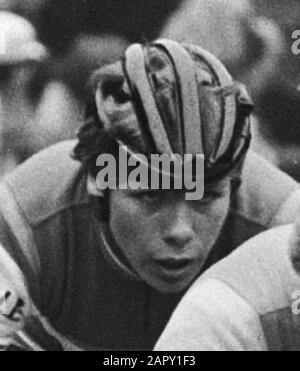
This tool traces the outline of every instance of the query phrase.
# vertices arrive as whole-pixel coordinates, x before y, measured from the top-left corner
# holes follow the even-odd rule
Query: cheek
[[[230,195],[223,197],[204,207],[200,213],[197,219],[197,224],[196,228],[198,237],[207,248],[211,248],[212,246],[217,240],[227,217],[229,211],[230,201]]]
[[[127,257],[135,260],[139,260],[144,257],[147,250],[147,241],[151,241],[151,229],[147,215],[139,207],[136,201],[129,199],[124,199],[117,195],[112,197],[110,204],[110,229],[116,241]],[[143,246],[143,249],[140,247]]]
[[[211,214],[212,215],[212,219],[214,219],[217,224],[223,224],[228,214],[230,206],[230,193],[227,194],[227,195],[221,198],[214,203]]]

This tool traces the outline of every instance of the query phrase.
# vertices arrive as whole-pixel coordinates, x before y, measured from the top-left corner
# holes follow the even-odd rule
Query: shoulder
[[[295,220],[296,213],[300,208],[300,191],[299,184],[289,176],[261,157],[251,150],[246,159],[242,175],[242,184],[235,196],[232,205],[232,212],[235,216],[261,226],[264,230],[273,226],[291,223]]]
[[[4,179],[3,184],[9,189],[18,205],[31,225],[34,225],[46,219],[49,215],[53,214],[70,206],[83,204],[87,202],[87,196],[84,172],[79,163],[71,158],[71,154],[76,142],[74,141],[67,141],[53,146],[33,156]]]
[[[243,350],[252,351],[287,348],[294,349],[298,347],[296,338],[286,339],[294,332],[298,336],[297,327],[295,319],[290,322],[281,320],[280,314],[291,316],[293,290],[300,286],[300,280],[292,270],[288,252],[290,243],[294,230],[292,226],[286,226],[261,234],[248,242],[230,256],[217,264],[200,277],[189,290],[175,311],[161,338],[156,346],[156,350],[165,351],[185,350],[190,351],[238,351]],[[272,318],[268,326],[266,320],[269,314]],[[280,342],[280,347],[272,347],[274,340],[276,344]],[[280,315],[273,318],[275,313]]]
[[[213,261],[219,260],[229,254],[246,241],[263,232],[271,228],[292,223],[294,222],[300,209],[300,191],[299,184],[289,176],[261,157],[251,150],[246,158],[242,173],[242,182],[240,186],[232,195],[229,214],[227,218],[226,223],[221,234],[216,247],[216,257]]]
[[[294,237],[294,229],[292,225],[289,225],[270,230],[251,239],[239,248],[228,257],[217,264],[205,273],[202,279],[216,279],[221,281],[233,289],[236,293],[242,297],[261,315],[289,307],[292,305],[292,295],[300,286],[300,277],[297,276],[292,266],[290,255],[290,250],[291,242]]]
[[[59,306],[67,276],[71,272],[65,268],[74,266],[77,254],[81,253],[87,255],[90,250],[94,251],[96,245],[95,238],[96,222],[87,192],[86,177],[81,165],[71,158],[71,152],[76,142],[64,142],[47,149],[35,155],[6,177],[0,185],[0,242],[19,267],[27,281],[31,296],[39,309],[51,314],[55,312]]]
[[[222,282],[214,279],[209,279],[196,284],[190,289],[176,309],[167,327],[157,345],[155,350],[167,351],[259,351],[267,349],[263,331],[258,314],[246,301],[229,287]]]

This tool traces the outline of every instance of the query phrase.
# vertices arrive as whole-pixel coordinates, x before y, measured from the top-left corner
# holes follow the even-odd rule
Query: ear
[[[248,92],[246,87],[242,84],[238,84],[237,100],[240,107],[243,111],[243,113],[246,117],[250,116],[253,111],[254,107],[254,104]]]
[[[116,110],[116,107],[123,103],[127,102],[128,97],[123,101],[125,93],[122,89],[125,79],[122,71],[122,67],[121,63],[117,63],[117,64],[105,67],[101,71],[99,76],[96,74],[93,78],[97,83],[91,83],[93,87],[97,112],[99,119],[103,125],[105,129],[110,129],[111,125],[109,115]]]
[[[88,193],[91,198],[94,199],[92,203],[92,207],[95,213],[97,219],[102,222],[107,223],[109,222],[109,204],[108,197],[104,197],[104,192],[100,190],[97,186],[96,181],[91,175],[88,176],[87,185]]]
[[[89,195],[100,198],[103,198],[104,196],[103,191],[98,188],[100,187],[98,187],[95,179],[89,173],[87,181],[87,188]]]

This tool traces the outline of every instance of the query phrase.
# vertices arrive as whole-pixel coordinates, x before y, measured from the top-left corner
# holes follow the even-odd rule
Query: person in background
[[[30,98],[29,91],[29,82],[35,70],[37,65],[43,62],[47,56],[47,52],[45,48],[38,40],[36,32],[33,26],[25,19],[17,15],[7,11],[0,11],[0,151],[1,155],[0,168],[0,172],[2,175],[17,165],[22,159],[24,150],[26,152],[26,136],[27,130],[34,115],[35,107]]]
[[[68,52],[71,45],[82,35],[90,35],[95,36],[110,35],[120,37],[126,40],[128,44],[135,42],[141,42],[146,40],[151,41],[159,37],[161,31],[165,23],[182,2],[182,0],[167,0],[163,1],[159,0],[120,0],[87,0],[66,0],[62,1],[58,0],[10,0],[11,5],[11,9],[25,16],[30,19],[37,29],[42,41],[54,56],[58,58],[65,56]]]
[[[96,35],[82,34],[73,42],[65,56],[61,56],[59,59],[53,58],[48,62],[46,67],[42,66],[31,82],[32,90],[35,91],[36,101],[38,102],[34,118],[28,128],[27,135],[28,151],[26,154],[26,158],[43,149],[64,140],[75,139],[78,131],[84,118],[85,100],[87,89],[87,83],[91,72],[108,63],[118,60],[124,52],[126,48],[127,42],[120,37],[111,35]]]
[[[270,120],[266,121],[270,108],[266,110],[265,94],[273,83],[278,81],[278,72],[281,68],[280,64],[283,57],[286,56],[285,45],[284,35],[278,23],[274,18],[268,17],[269,11],[261,13],[256,6],[255,1],[243,0],[184,0],[174,15],[170,17],[161,33],[163,37],[169,37],[178,41],[192,43],[203,46],[214,53],[225,65],[234,77],[247,86],[255,105],[255,111],[253,123],[253,135],[252,148],[275,165],[279,165],[277,158],[277,148],[267,130]],[[274,109],[283,107],[278,103],[274,104],[272,98],[267,103]],[[281,125],[285,124],[285,120],[281,120]],[[286,110],[288,116],[291,110]],[[273,118],[277,120],[278,115]]]
[[[279,57],[279,62],[275,70],[276,75],[271,81],[261,95],[257,113],[264,126],[266,135],[272,144],[274,155],[274,162],[280,168],[298,181],[300,181],[300,132],[299,128],[300,110],[300,95],[299,91],[300,75],[300,57],[294,54],[294,50],[292,46],[295,41],[292,36],[295,31],[299,29],[300,5],[298,0],[289,0],[285,1],[279,0],[255,0],[257,12],[264,16],[267,16],[279,25],[283,34],[283,49]]]
[[[40,150],[63,140],[74,139],[84,117],[84,112],[87,82],[91,72],[107,63],[113,63],[123,55],[125,49],[132,41],[151,40],[157,36],[168,18],[177,7],[181,0],[164,1],[156,0],[130,0],[126,2],[122,0],[88,0],[63,0],[10,0],[8,7],[15,12],[28,18],[35,26],[42,41],[47,47],[51,56],[44,65],[37,69],[30,83],[30,98],[34,103],[35,113],[26,128],[26,133],[23,137],[23,146],[27,149],[22,151],[22,161]]]
[[[161,33],[162,37],[168,37],[181,42],[193,43],[208,49],[219,58],[233,75],[247,86],[255,104],[259,96],[272,79],[276,72],[276,66],[278,65],[283,48],[283,37],[278,24],[265,16],[260,16],[255,10],[254,3],[248,0],[185,0],[168,20]]]
[[[26,349],[85,349],[143,349],[152,350],[181,298],[193,282],[208,268],[232,252],[245,241],[263,231],[292,221],[300,202],[300,185],[249,150],[251,137],[250,118],[253,104],[245,88],[233,80],[222,63],[208,51],[193,45],[182,45],[169,39],[151,43],[130,45],[121,60],[100,69],[94,74],[87,100],[86,121],[79,133],[78,141],[63,142],[36,155],[5,178],[0,187],[0,286],[4,293],[13,293],[6,315],[0,318],[0,339],[4,350],[14,346]],[[132,189],[129,184],[127,189],[102,190],[97,183],[97,157],[102,154],[111,154],[118,161],[120,149],[149,157],[153,154],[205,154],[205,190],[203,200],[187,201],[185,189]],[[169,177],[174,176],[170,168]]]

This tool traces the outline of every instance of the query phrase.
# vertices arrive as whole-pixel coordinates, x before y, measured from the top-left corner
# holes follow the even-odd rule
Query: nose
[[[184,206],[177,208],[176,212],[175,212],[168,216],[169,220],[169,227],[164,236],[164,242],[172,246],[177,248],[182,249],[189,243],[190,243],[194,236],[193,226],[191,221],[191,217],[190,210]]]

